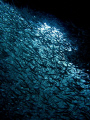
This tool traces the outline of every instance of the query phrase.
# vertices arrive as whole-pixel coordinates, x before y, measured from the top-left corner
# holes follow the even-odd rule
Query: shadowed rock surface
[[[55,17],[59,18],[64,24],[64,27],[68,29],[66,29],[69,35],[69,38],[73,39],[72,45],[75,44],[77,44],[78,48],[77,52],[72,53],[69,54],[68,59],[71,63],[72,62],[77,65],[77,63],[80,69],[83,68],[90,69],[90,21],[89,12],[90,10],[89,3],[84,1],[74,1],[70,0],[66,1],[59,0],[61,1],[49,1],[49,2],[46,0],[47,1],[37,0],[38,1],[34,0],[3,0],[4,2],[8,2],[12,5],[16,5],[17,7],[22,9],[23,7],[27,7],[31,9],[31,8],[35,10],[35,11],[39,11],[38,10],[42,13],[43,12],[49,13],[55,15]],[[71,55],[72,56],[77,59],[69,59],[72,58]],[[82,63],[81,65],[79,64],[80,62]]]
[[[74,56],[78,50],[78,42],[74,42],[79,38],[75,36],[70,38],[70,35],[65,27],[67,26],[61,21],[57,19],[53,16],[49,14],[42,13],[34,11],[30,9],[22,8],[24,9],[19,9],[14,6],[9,5],[4,3],[0,0],[0,41],[0,119],[3,120],[50,120],[89,120],[90,116],[90,86],[89,69],[82,68],[78,67],[80,60],[77,65],[74,63],[76,59]],[[74,29],[75,31],[75,26]]]

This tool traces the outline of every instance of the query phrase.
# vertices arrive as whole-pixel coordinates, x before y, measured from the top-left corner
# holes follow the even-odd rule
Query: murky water
[[[0,64],[0,116],[1,120],[8,120],[6,119],[13,120],[11,119],[18,120],[71,120],[69,119],[78,120],[83,120],[87,119],[89,120],[90,116],[90,83],[89,74],[84,72],[83,69],[79,69],[76,65],[70,62],[66,58],[69,53],[78,50],[78,46],[73,47],[70,42],[66,32],[64,32],[64,28],[61,22],[58,25],[58,21],[52,16],[47,15],[46,17],[41,13],[34,13],[31,9],[31,12],[26,12],[27,17],[25,19],[25,13],[24,15],[26,9],[22,12],[16,8],[2,2],[0,6]]]

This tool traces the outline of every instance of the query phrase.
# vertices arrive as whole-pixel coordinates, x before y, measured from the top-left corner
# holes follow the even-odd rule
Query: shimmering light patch
[[[41,33],[50,32],[50,35],[53,37],[62,37],[63,35],[64,34],[60,32],[60,30],[52,26],[47,25],[47,23],[43,23],[45,24],[41,24],[39,28],[37,29],[41,31]]]
[[[60,31],[54,27],[55,28],[51,31],[54,33],[56,33]]]
[[[44,24],[46,29],[48,29],[52,27],[48,26],[45,22]]]
[[[60,29],[57,29],[55,26],[50,26],[50,25],[48,25],[47,23],[44,23],[42,24],[42,23],[39,23],[38,31],[41,31],[37,33],[39,34],[38,36],[40,35],[39,33],[41,32],[42,34],[45,35],[45,39],[47,41],[48,40],[51,41],[51,43],[55,43],[56,44],[57,42],[62,43],[60,44],[60,49],[64,50],[69,51],[69,52],[73,50],[71,45],[67,39],[64,39],[64,34],[60,31]],[[62,44],[63,43],[63,44]]]
[[[50,29],[52,27],[48,26],[45,22],[44,25],[41,26],[41,31]]]
[[[68,51],[72,51],[71,46],[70,48],[69,46]]]

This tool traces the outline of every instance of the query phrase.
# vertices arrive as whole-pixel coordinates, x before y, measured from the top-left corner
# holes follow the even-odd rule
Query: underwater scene
[[[77,54],[78,49],[79,50],[76,37],[69,37],[68,32],[64,25],[62,21],[58,20],[55,16],[48,14],[32,11],[34,10],[29,10],[29,13],[27,8],[22,8],[22,10],[16,7],[4,2],[0,0],[0,120],[90,120],[90,86],[89,69],[86,69],[80,66],[81,62],[80,60],[78,61],[77,55],[74,56],[74,53]]]

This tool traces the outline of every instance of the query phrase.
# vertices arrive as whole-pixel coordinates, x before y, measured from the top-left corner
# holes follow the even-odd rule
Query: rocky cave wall
[[[74,40],[68,37],[68,33],[61,22],[52,15],[40,13],[29,9],[29,13],[27,8],[19,9],[14,6],[4,3],[0,0],[0,58],[0,119],[3,120],[49,120],[89,120],[90,116],[90,82],[89,73],[84,72],[84,69],[80,69],[72,62],[68,61],[67,57],[70,52],[74,52],[78,50],[77,44],[72,47],[71,41]],[[74,59],[73,57],[70,59]]]

